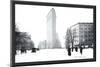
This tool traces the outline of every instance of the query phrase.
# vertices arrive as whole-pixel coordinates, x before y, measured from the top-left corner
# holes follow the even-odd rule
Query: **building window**
[[[83,31],[80,31],[80,33],[83,33]]]
[[[87,37],[87,35],[84,36]]]
[[[88,28],[88,30],[91,30],[91,28]]]
[[[87,28],[84,29],[87,30]]]
[[[83,30],[83,28],[80,28],[80,30]]]
[[[82,38],[85,36],[81,35],[81,39]]]
[[[91,36],[89,33],[88,37],[90,38]]]

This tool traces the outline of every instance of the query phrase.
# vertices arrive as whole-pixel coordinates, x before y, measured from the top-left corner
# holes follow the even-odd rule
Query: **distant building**
[[[93,23],[78,23],[70,27],[72,32],[73,40],[74,46],[73,44],[74,48],[76,46],[78,46],[82,45],[84,47],[87,47],[85,46],[89,47],[93,46]]]
[[[46,40],[42,41],[41,41],[38,46],[39,49],[46,49],[47,43],[46,45]]]

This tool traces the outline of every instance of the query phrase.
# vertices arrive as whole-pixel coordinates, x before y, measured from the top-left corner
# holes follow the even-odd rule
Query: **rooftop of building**
[[[51,8],[46,17],[50,16],[51,13],[53,13],[53,14],[56,18],[56,12],[54,8]]]
[[[93,24],[93,22],[87,22],[89,23],[84,22],[86,23],[82,22],[78,22],[80,23],[77,23],[71,26],[70,28],[79,24]]]

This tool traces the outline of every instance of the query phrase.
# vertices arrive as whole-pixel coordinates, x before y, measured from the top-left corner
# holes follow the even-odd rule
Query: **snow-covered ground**
[[[93,58],[93,49],[89,48],[90,49],[84,49],[82,54],[81,56],[79,49],[78,52],[75,52],[75,49],[72,53],[71,51],[71,56],[68,56],[67,50],[65,49],[42,49],[38,51],[35,53],[31,53],[31,51],[27,51],[26,55],[25,53],[21,54],[20,53],[15,56],[15,59],[16,63],[19,62],[31,62],[42,61],[46,61],[59,60],[67,60],[76,59],[80,59]]]

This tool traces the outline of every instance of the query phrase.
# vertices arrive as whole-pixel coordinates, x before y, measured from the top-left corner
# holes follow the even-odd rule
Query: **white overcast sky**
[[[28,32],[31,36],[31,37],[34,42],[36,47],[37,47],[40,41],[46,40],[47,33],[46,30],[46,17],[51,8],[54,8],[56,12],[56,31],[60,40],[62,47],[64,47],[65,39],[64,40],[65,34],[66,32],[68,27],[70,27],[70,26],[75,24],[79,22],[93,22],[93,9],[80,8],[76,8],[62,7],[49,6],[45,6],[29,5],[16,5],[15,8],[16,8],[15,11],[15,21],[18,27],[21,32]]]

